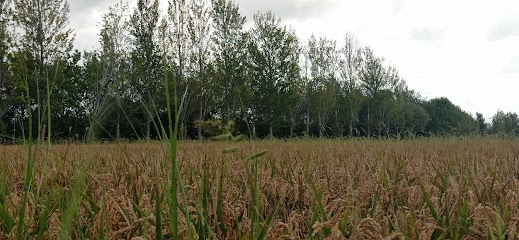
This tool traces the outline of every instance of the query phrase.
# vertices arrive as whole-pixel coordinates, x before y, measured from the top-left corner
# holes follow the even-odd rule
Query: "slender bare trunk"
[[[337,109],[335,112],[335,116],[336,128],[339,132],[338,135],[339,137],[343,137],[344,131],[343,132],[344,126],[342,123],[339,123],[339,115],[338,117],[339,112]]]
[[[367,116],[368,114],[368,122],[367,120],[368,130],[367,134],[368,136],[368,140],[371,136],[371,124],[370,113],[370,109],[368,106]]]
[[[146,140],[150,140],[151,130],[151,116],[150,118],[149,114],[147,114],[146,123]]]
[[[92,120],[89,125],[88,130],[86,136],[86,142],[90,142],[91,141],[93,137],[94,123]]]
[[[252,121],[252,130],[251,137],[252,139],[256,138],[256,126],[255,121]]]
[[[320,115],[318,117],[319,135],[319,137],[320,139],[323,135],[322,119]]]
[[[119,140],[121,138],[120,129],[120,114],[118,111],[116,118],[116,138]]]
[[[353,137],[353,128],[354,118],[353,107],[354,106],[350,105],[350,113],[351,113],[349,125],[349,136],[352,137]]]
[[[294,124],[292,120],[289,127],[289,134],[290,138],[293,138],[294,136]]]
[[[272,123],[269,127],[269,138],[271,139],[275,138],[273,136],[273,128]]]
[[[204,103],[200,102],[199,115],[198,119],[199,121],[203,121],[204,116],[202,115],[204,115],[203,104]],[[202,131],[201,126],[198,125],[197,128],[197,139],[199,140],[203,140]]]
[[[309,112],[309,108],[307,105],[306,118],[306,134],[309,135],[310,133]]]
[[[199,140],[203,140],[202,131],[201,127],[199,126],[197,126],[197,139]]]
[[[43,124],[41,129],[40,132],[40,138],[41,142],[44,142],[45,138],[46,130],[46,124]]]

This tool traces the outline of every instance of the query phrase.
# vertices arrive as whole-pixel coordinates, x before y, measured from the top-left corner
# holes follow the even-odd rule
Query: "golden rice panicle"
[[[376,221],[371,218],[363,218],[359,224],[356,227],[351,238],[351,239],[358,240],[366,240],[370,239],[375,240],[381,240],[382,238],[381,229],[380,225]]]
[[[178,163],[186,194],[186,204],[179,200],[181,208],[189,213],[194,236],[221,239],[249,238],[254,216],[257,210],[261,228],[272,211],[278,206],[266,235],[266,239],[305,239],[313,235],[323,239],[426,239],[440,235],[445,239],[453,236],[464,239],[487,239],[499,235],[512,239],[519,237],[519,165],[517,161],[519,141],[489,139],[461,140],[432,139],[425,141],[316,140],[229,142],[180,142],[178,148]],[[109,232],[109,238],[138,239],[154,239],[156,227],[160,227],[165,238],[171,238],[168,191],[172,173],[161,143],[84,144],[54,145],[48,166],[53,166],[45,174],[40,173],[45,159],[44,150],[36,156],[34,182],[40,182],[54,189],[51,193],[46,187],[39,196],[35,188],[30,189],[26,206],[23,228],[27,238],[36,238],[47,201],[51,200],[43,238],[55,238],[60,231],[61,217],[79,166],[86,170],[88,188],[81,195],[83,200],[70,229],[71,239],[82,238],[96,239]],[[0,146],[0,173],[8,173],[7,182],[0,186],[0,200],[5,201],[6,212],[16,223],[24,179],[24,146]],[[258,158],[258,195],[259,209],[255,209],[253,197],[254,178],[247,157],[263,150],[268,150],[269,154]],[[0,220],[0,239],[16,238],[16,228]],[[188,235],[187,219],[179,211],[178,220],[179,237]],[[155,205],[160,205],[162,226],[156,226]],[[224,154],[223,149],[235,149]],[[205,176],[207,184],[201,184]],[[322,202],[318,209],[317,199]]]

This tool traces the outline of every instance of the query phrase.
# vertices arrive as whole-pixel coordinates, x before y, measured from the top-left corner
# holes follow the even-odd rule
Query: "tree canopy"
[[[48,138],[79,141],[127,139],[157,139],[165,129],[162,123],[167,122],[167,103],[164,96],[166,86],[176,86],[179,103],[179,131],[182,138],[203,139],[208,136],[199,123],[208,120],[234,122],[234,131],[252,138],[312,136],[319,137],[365,137],[388,138],[485,134],[519,135],[519,121],[516,113],[498,111],[489,122],[479,113],[474,117],[444,97],[425,99],[408,87],[396,66],[392,65],[368,46],[361,45],[351,33],[346,34],[340,45],[336,40],[314,35],[303,41],[271,11],[255,13],[250,29],[245,28],[247,19],[240,13],[239,5],[232,0],[167,0],[168,10],[163,16],[159,13],[159,0],[139,0],[134,7],[122,2],[108,8],[99,25],[99,49],[81,52],[73,49],[74,32],[69,26],[69,7],[66,0],[14,0],[0,2],[0,139],[5,142],[22,141],[28,131],[29,112],[35,113],[33,120],[36,127],[33,134]],[[45,134],[45,124],[51,122],[50,133]]]

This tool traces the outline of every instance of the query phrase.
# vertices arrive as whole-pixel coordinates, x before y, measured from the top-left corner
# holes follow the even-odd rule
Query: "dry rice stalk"
[[[352,236],[351,239],[360,240],[370,240],[368,239],[377,240],[381,240],[382,238],[380,225],[375,221],[371,218],[365,218],[361,220],[361,221],[358,225],[354,231]]]
[[[496,233],[496,221],[497,221],[495,208],[490,206],[484,206],[480,204],[476,208],[472,210],[471,218],[473,221],[473,225],[469,229],[469,233],[462,239],[489,239],[489,230]]]

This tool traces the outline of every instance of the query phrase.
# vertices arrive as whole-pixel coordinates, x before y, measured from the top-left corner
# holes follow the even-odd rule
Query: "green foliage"
[[[423,105],[431,119],[426,128],[426,131],[438,135],[465,135],[477,133],[479,130],[478,122],[474,118],[457,106],[452,103],[445,97],[432,99],[426,102]]]
[[[11,57],[9,53],[11,45],[11,34],[8,27],[12,20],[10,16],[12,15],[11,10],[9,7],[9,1],[0,1],[0,134],[6,134],[7,125],[1,121],[5,114],[6,115],[8,111],[12,109],[15,87],[12,76],[9,71],[9,57]]]
[[[74,36],[72,29],[68,28],[68,15],[70,11],[69,6],[67,1],[59,0],[37,1],[17,0],[14,3],[16,13],[14,17],[17,25],[23,30],[20,40],[20,47],[26,56],[26,61],[32,61],[35,67],[33,68],[28,68],[29,81],[32,91],[40,91],[36,94],[30,94],[35,98],[35,102],[45,106],[46,98],[46,82],[48,77],[51,81],[50,87],[55,88],[54,79],[59,72],[59,62],[63,60],[72,49]],[[39,112],[45,112],[41,108]]]
[[[307,58],[310,64],[309,68],[310,72],[308,79],[307,89],[309,110],[313,113],[317,121],[318,133],[319,137],[323,137],[325,135],[327,123],[332,112],[337,104],[336,92],[338,91],[337,79],[335,75],[336,69],[337,52],[336,47],[336,42],[332,40],[324,38],[317,38],[313,35],[308,42],[307,51]]]
[[[234,0],[175,0],[169,2],[167,16],[159,16],[159,0],[138,0],[131,14],[128,4],[117,4],[108,8],[99,26],[99,49],[88,52],[72,51],[74,34],[68,26],[69,5],[65,0],[15,0],[0,2],[0,134],[3,140],[20,139],[29,132],[27,105],[35,112],[33,134],[49,138],[44,132],[50,132],[54,140],[82,141],[159,138],[167,120],[167,102],[163,96],[166,89],[179,95],[178,131],[181,139],[196,138],[201,140],[215,135],[205,131],[196,123],[212,119],[234,123],[232,134],[247,134],[251,137],[289,137],[302,136],[406,138],[422,135],[458,135],[485,134],[518,135],[519,131],[517,114],[497,112],[489,125],[480,113],[476,120],[445,98],[425,100],[408,87],[398,71],[369,47],[360,45],[350,33],[345,36],[345,44],[341,47],[332,39],[312,36],[306,44],[301,44],[294,31],[285,25],[271,12],[254,14],[252,29],[244,30],[246,19],[240,12],[239,6]],[[172,75],[168,80],[169,90],[161,79],[164,73]],[[48,130],[47,122],[55,123]]]
[[[428,114],[422,106],[416,103],[409,101],[404,101],[399,103],[397,116],[395,120],[395,123],[397,135],[409,135],[413,136],[419,133],[424,132],[427,125],[430,119]]]
[[[254,118],[264,121],[270,128],[269,135],[272,138],[272,128],[281,124],[283,120],[290,118],[298,106],[298,98],[297,96],[300,92],[300,83],[298,62],[299,58],[298,40],[294,33],[285,27],[281,27],[281,20],[276,18],[272,12],[254,14],[254,26],[250,31],[250,45],[249,47],[251,62],[252,77],[251,86],[254,91],[252,109],[256,116]]]
[[[348,122],[348,134],[351,138],[355,133],[355,126],[358,122],[359,113],[365,97],[360,86],[361,84],[359,77],[362,70],[363,59],[362,54],[362,50],[359,46],[353,35],[350,34],[346,34],[345,39],[345,44],[340,51],[339,69],[340,77],[342,81],[341,92],[339,99],[337,110],[342,114],[338,118]],[[337,130],[342,130],[342,126],[340,126],[340,121],[336,118],[336,125],[341,127]]]
[[[246,56],[246,34],[241,31],[245,22],[246,18],[240,14],[238,4],[231,0],[212,0],[212,9],[211,13],[213,32],[212,39],[214,46],[214,54],[216,67],[217,71],[214,78],[220,87],[216,93],[219,95],[217,103],[216,112],[225,120],[233,120],[243,115],[243,107],[247,106],[252,94],[247,86],[248,76],[245,70]]]
[[[368,98],[380,98],[380,95],[384,94],[384,90],[390,90],[389,73],[383,65],[383,59],[378,57],[374,55],[373,51],[368,47],[363,48],[363,56],[364,58],[362,68],[360,74],[361,86],[363,87],[364,91]]]
[[[159,10],[159,0],[139,0],[133,14],[130,19],[130,34],[132,35],[134,42],[131,54],[132,70],[131,81],[131,90],[135,97],[135,100],[143,104],[141,110],[146,119],[145,132],[146,139],[150,139],[151,135],[151,125],[153,113],[161,102],[163,103],[163,95],[160,90],[165,88],[161,79],[163,74],[162,59],[157,48],[156,35],[158,30]]]
[[[216,101],[216,96],[213,94],[218,88],[214,75],[215,69],[212,60],[211,48],[213,45],[211,39],[211,30],[210,6],[206,5],[204,0],[193,0],[188,15],[188,28],[189,38],[192,46],[191,51],[190,65],[192,70],[193,77],[190,86],[194,94],[193,103],[188,109],[196,109],[199,111],[193,114],[195,119],[201,121],[205,120],[214,106]],[[197,127],[197,139],[203,139],[201,128]]]
[[[517,113],[515,113],[509,112],[505,114],[503,111],[499,111],[493,116],[492,121],[492,125],[491,129],[493,133],[502,134],[519,134],[519,119]]]
[[[476,119],[478,123],[479,127],[479,130],[481,134],[486,134],[488,132],[488,128],[485,120],[482,114],[478,112],[477,114],[476,112]]]
[[[8,128],[8,124],[7,124],[0,120],[0,141],[1,143],[1,139],[5,138],[6,135],[7,137]]]
[[[45,65],[52,62],[72,50],[74,36],[72,29],[68,28],[69,20],[69,16],[70,9],[67,1],[59,0],[32,1],[28,0],[14,0],[16,22],[23,30],[21,42],[23,47],[32,55],[36,57],[40,76],[44,75]]]

